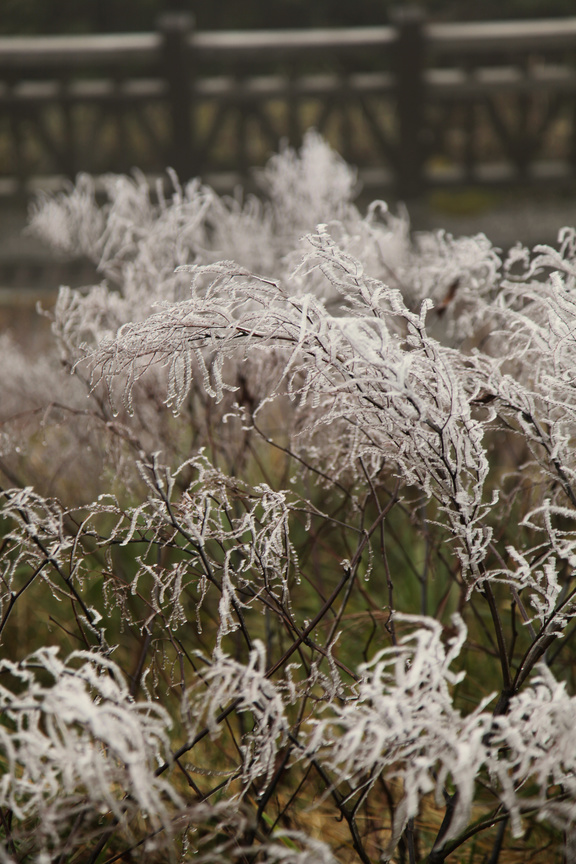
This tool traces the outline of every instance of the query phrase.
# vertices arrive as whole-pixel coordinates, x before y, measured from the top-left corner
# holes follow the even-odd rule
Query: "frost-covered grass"
[[[26,862],[198,861],[209,862],[398,862],[570,860],[576,811],[573,733],[576,711],[573,652],[576,545],[576,339],[576,233],[565,228],[556,247],[515,248],[504,258],[484,236],[455,238],[440,232],[411,237],[407,216],[375,201],[363,214],[354,206],[355,174],[312,132],[299,154],[286,149],[260,173],[263,198],[221,198],[199,182],[150,191],[141,178],[104,177],[105,203],[98,202],[91,178],[81,177],[71,192],[39,202],[31,226],[56,246],[93,260],[102,281],[81,291],[62,288],[52,312],[53,350],[32,357],[5,334],[0,341],[1,601],[0,862]]]

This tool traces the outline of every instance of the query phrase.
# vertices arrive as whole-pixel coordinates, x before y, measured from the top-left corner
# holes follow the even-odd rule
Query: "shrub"
[[[68,193],[39,202],[31,225],[57,246],[93,258],[103,282],[78,292],[62,287],[52,318],[54,354],[31,358],[5,337],[2,346],[1,634],[3,640],[0,811],[1,861],[187,860],[260,862],[504,860],[562,860],[573,843],[576,791],[572,730],[576,713],[571,645],[575,613],[576,231],[563,229],[558,247],[514,248],[505,257],[483,236],[456,239],[441,232],[411,237],[407,219],[375,201],[363,216],[354,205],[355,174],[312,132],[298,155],[286,149],[261,174],[264,199],[221,198],[198,182],[151,191],[142,178],[103,177],[104,202],[85,176]]]

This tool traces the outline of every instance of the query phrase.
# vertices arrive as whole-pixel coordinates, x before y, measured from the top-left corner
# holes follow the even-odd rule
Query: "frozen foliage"
[[[249,487],[214,468],[202,454],[190,459],[173,474],[161,464],[155,453],[150,462],[139,462],[138,466],[149,491],[147,501],[135,507],[122,508],[112,496],[104,496],[94,505],[75,539],[100,535],[103,516],[113,517],[114,523],[100,540],[101,545],[117,544],[121,547],[141,543],[145,550],[134,559],[138,566],[130,585],[131,594],[146,592],[150,609],[148,621],[161,614],[170,629],[176,630],[188,620],[185,605],[190,602],[189,586],[193,584],[199,587],[196,614],[199,628],[201,606],[210,589],[219,591],[217,637],[220,644],[223,636],[239,629],[238,610],[251,608],[264,592],[272,601],[288,601],[288,581],[293,569],[294,550],[289,535],[289,514],[297,504],[294,493],[275,492],[265,484]],[[156,545],[178,548],[180,543],[187,546],[187,557],[169,566],[158,566]],[[178,484],[186,472],[186,489],[177,496]],[[239,495],[242,501],[241,510],[236,506]],[[127,607],[124,615],[131,621]]]
[[[0,807],[6,808],[16,822],[27,826],[32,835],[35,860],[49,860],[49,855],[58,854],[64,841],[71,853],[79,837],[96,828],[101,814],[109,814],[130,837],[130,821],[137,813],[146,814],[153,829],[162,827],[170,832],[169,804],[181,806],[181,802],[170,784],[153,773],[168,751],[170,719],[166,711],[155,701],[134,703],[119,668],[101,655],[77,651],[64,662],[58,658],[58,648],[43,648],[22,663],[1,661],[0,709],[3,717],[0,735],[5,770],[0,783]],[[13,836],[0,850],[2,861],[11,860],[9,853],[17,838]],[[15,682],[13,691],[5,685],[10,678]]]
[[[307,132],[302,150],[298,153],[285,146],[279,154],[271,157],[266,167],[260,174],[260,182],[271,202],[273,217],[274,233],[281,238],[288,238],[291,243],[297,233],[309,230],[325,220],[328,214],[332,219],[342,219],[350,210],[350,204],[354,197],[357,182],[355,172],[333,151],[328,148],[323,140],[314,130]]]
[[[413,618],[410,623],[420,625],[419,629],[402,639],[395,648],[382,650],[367,664],[359,669],[362,675],[356,698],[335,710],[333,718],[319,720],[308,744],[313,753],[321,747],[329,765],[343,778],[368,787],[375,785],[381,774],[400,779],[404,795],[395,812],[390,850],[394,849],[408,821],[418,814],[421,797],[435,788],[439,804],[448,777],[458,793],[448,836],[455,835],[467,825],[474,793],[474,781],[486,757],[483,739],[490,724],[490,717],[478,711],[464,718],[453,707],[451,689],[463,676],[449,669],[462,648],[466,635],[462,621],[456,618],[457,635],[449,641],[448,651],[442,641],[442,626],[434,620]],[[410,620],[409,616],[398,616],[398,620]]]
[[[574,697],[568,696],[564,683],[558,683],[546,666],[538,666],[538,673],[529,689],[515,697],[506,716],[496,718],[493,745],[501,748],[500,758],[493,760],[490,767],[501,785],[501,798],[511,816],[513,829],[518,837],[522,833],[521,816],[523,809],[536,808],[542,819],[548,819],[563,828],[574,820],[575,768],[572,740],[576,707]],[[531,780],[534,784],[523,801],[519,800],[515,789]],[[562,790],[562,794],[550,795],[550,788]],[[527,711],[531,719],[527,723]]]
[[[271,781],[278,751],[285,742],[289,727],[281,695],[266,675],[265,646],[257,640],[245,666],[217,650],[210,665],[202,678],[209,684],[208,690],[193,698],[188,711],[197,728],[200,721],[206,724],[212,735],[216,735],[220,732],[219,719],[222,708],[233,701],[238,712],[251,711],[255,725],[241,748],[243,782],[246,789],[263,775],[266,782]]]
[[[394,460],[407,482],[419,484],[427,495],[435,494],[447,513],[467,570],[483,559],[490,533],[478,524],[487,511],[482,499],[488,464],[482,443],[484,420],[474,418],[472,401],[477,395],[478,385],[469,379],[467,358],[427,336],[425,318],[430,303],[424,302],[419,313],[409,311],[399,291],[365,274],[362,264],[337,246],[325,228],[308,239],[312,247],[300,266],[298,276],[320,274],[341,294],[348,314],[333,315],[314,295],[289,295],[282,285],[228,264],[196,271],[197,278],[214,272],[212,287],[203,293],[193,284],[192,297],[151,316],[143,323],[123,326],[114,340],[102,342],[91,357],[94,387],[103,378],[109,382],[124,378],[124,405],[132,411],[134,386],[153,363],[168,368],[167,403],[178,411],[189,393],[194,368],[201,370],[206,391],[218,401],[233,384],[226,381],[223,364],[231,358],[241,363],[250,350],[273,352],[278,366],[276,391],[285,390],[306,420],[304,430],[323,463],[335,476],[364,462],[374,474],[385,461]],[[203,356],[208,345],[214,358],[208,368]]]
[[[573,746],[576,531],[576,232],[564,228],[557,247],[514,248],[504,257],[484,236],[455,238],[441,231],[412,236],[407,215],[377,200],[363,213],[353,204],[356,174],[312,131],[298,153],[286,146],[257,176],[263,196],[221,198],[197,180],[182,187],[174,175],[151,190],[143,177],[79,178],[74,189],[36,204],[31,227],[65,253],[90,257],[102,281],[79,291],[63,287],[51,312],[54,352],[31,358],[2,335],[0,397],[0,634],[4,655],[0,668],[1,857],[5,862],[95,860],[237,862],[441,862],[454,855],[471,862],[515,860],[507,854],[566,861],[576,819]]]

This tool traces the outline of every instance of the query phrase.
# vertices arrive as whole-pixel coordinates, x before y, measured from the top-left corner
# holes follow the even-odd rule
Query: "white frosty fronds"
[[[266,674],[265,648],[261,642],[256,641],[246,664],[241,664],[218,649],[203,676],[204,681],[208,683],[208,690],[191,696],[191,702],[188,709],[197,729],[200,722],[207,725],[212,735],[217,735],[220,730],[219,714],[233,702],[238,712],[250,712],[253,720],[253,728],[240,749],[242,760],[241,771],[244,788],[248,789],[251,783],[259,779],[269,783],[272,777],[278,752],[285,742],[290,727],[281,694]]]
[[[466,638],[466,631],[460,618],[454,620],[458,633],[444,646],[442,626],[434,620],[399,615],[396,620],[418,628],[402,639],[398,647],[382,650],[367,664],[359,669],[361,676],[357,695],[341,708],[333,711],[334,716],[318,720],[308,743],[309,752],[316,753],[340,776],[356,786],[370,788],[381,777],[400,779],[403,796],[396,808],[389,851],[393,851],[408,821],[418,815],[422,797],[434,790],[439,804],[447,782],[455,789],[455,806],[450,827],[443,840],[456,835],[468,822],[477,777],[487,758],[487,753],[483,740],[491,721],[490,715],[482,712],[488,697],[471,716],[463,717],[453,706],[452,688],[463,678],[450,668],[458,656]]]
[[[58,648],[44,648],[22,662],[0,661],[0,708],[3,720],[0,730],[0,758],[3,763],[3,775],[0,781],[0,806],[8,810],[19,827],[16,831],[29,833],[36,856],[43,852],[55,856],[84,842],[103,816],[109,825],[119,824],[130,837],[130,824],[136,813],[145,814],[152,829],[162,828],[170,834],[171,810],[183,805],[170,783],[155,775],[155,769],[169,752],[170,717],[157,702],[134,702],[120,671],[111,661],[92,653],[76,652],[63,661],[58,658]],[[9,860],[9,846],[4,844],[1,860]]]
[[[485,236],[456,238],[439,231],[412,236],[407,216],[376,200],[363,215],[352,202],[357,177],[316,133],[308,133],[299,153],[286,146],[259,175],[263,197],[221,197],[197,180],[182,187],[175,176],[151,190],[143,177],[80,178],[71,192],[43,200],[33,213],[33,227],[60,249],[92,258],[102,281],[81,291],[62,288],[51,315],[55,349],[49,357],[30,358],[7,337],[0,337],[0,636],[4,658],[0,663],[0,859],[8,864],[131,859],[229,864],[407,861],[501,861],[519,843],[527,860],[569,844],[576,820],[573,747],[576,566],[576,230],[565,228],[556,247],[514,248],[504,258]]]

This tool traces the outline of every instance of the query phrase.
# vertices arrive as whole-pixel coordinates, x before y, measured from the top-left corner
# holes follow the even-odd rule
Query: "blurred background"
[[[225,195],[239,188],[258,193],[255,170],[283,145],[299,146],[307,129],[314,126],[358,172],[358,200],[361,207],[376,197],[408,204],[414,230],[442,228],[456,235],[483,231],[499,247],[555,241],[559,227],[576,224],[576,18],[573,0],[423,0],[417,5],[380,0],[219,0],[81,0],[2,0],[0,31],[0,324],[10,325],[39,297],[54,291],[60,282],[78,285],[93,278],[83,262],[61,260],[24,232],[28,209],[38,194],[61,189],[80,172],[95,174],[142,171],[154,182],[171,166],[183,181],[198,176]]]
[[[0,32],[6,35],[150,31],[154,29],[158,16],[167,11],[178,9],[194,14],[199,30],[213,30],[313,27],[350,27],[389,24],[390,11],[403,5],[396,0],[317,0],[215,0],[121,0],[3,0]],[[571,16],[574,12],[574,0],[421,0],[418,4],[432,21],[452,21],[520,19]]]

